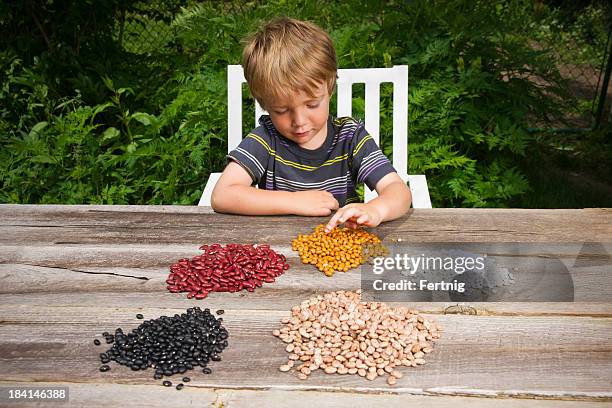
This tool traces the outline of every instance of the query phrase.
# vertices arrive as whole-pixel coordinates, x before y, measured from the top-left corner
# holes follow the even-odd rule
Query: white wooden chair
[[[402,179],[409,184],[412,194],[413,208],[431,208],[431,202],[425,175],[408,175],[408,66],[403,65],[386,68],[339,69],[337,83],[337,117],[352,116],[352,83],[365,83],[365,128],[379,145],[380,111],[380,83],[393,82],[393,165]],[[241,65],[228,65],[228,153],[237,147],[243,138],[242,122],[242,84],[246,82]],[[198,205],[203,206],[209,206],[213,189],[222,173],[211,173]],[[259,117],[266,113],[255,101],[255,127],[258,126]],[[377,196],[376,191],[371,191],[365,185],[365,202],[369,201]]]

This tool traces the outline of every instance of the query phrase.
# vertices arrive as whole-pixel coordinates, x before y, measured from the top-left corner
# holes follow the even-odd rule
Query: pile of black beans
[[[99,371],[107,371],[111,368],[106,364],[112,360],[135,371],[146,369],[150,367],[155,368],[154,378],[158,379],[176,374],[181,374],[198,366],[203,368],[202,373],[209,374],[213,371],[207,366],[210,361],[220,361],[222,352],[228,345],[228,332],[222,325],[223,318],[216,318],[208,308],[203,310],[197,307],[187,309],[186,313],[176,314],[172,317],[164,316],[154,319],[145,321],[126,335],[120,327],[116,329],[114,335],[106,332],[102,334],[108,344],[114,344],[109,350],[100,354],[101,366]],[[99,345],[100,341],[96,339],[93,344]],[[218,310],[216,314],[222,314],[224,310]],[[169,381],[164,381],[164,385],[168,385]]]

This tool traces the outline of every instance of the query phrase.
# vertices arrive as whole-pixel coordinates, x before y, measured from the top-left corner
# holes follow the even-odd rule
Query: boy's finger
[[[369,218],[368,214],[366,213],[358,217],[356,221],[358,225],[359,224],[363,224],[367,222]]]
[[[345,209],[343,208],[336,213],[328,223],[325,229],[326,233],[330,232],[335,226],[345,223],[348,219],[352,218],[355,211],[356,210],[351,208]]]
[[[334,222],[330,221],[326,226],[325,229],[325,233],[329,233],[337,224],[334,220]]]
[[[339,203],[335,197],[331,193],[327,192],[325,192],[329,201],[326,202],[332,207],[329,207],[333,210],[337,210],[339,207]]]
[[[328,233],[338,224],[338,220],[341,215],[341,213],[340,212],[336,212],[336,213],[329,221],[325,228],[325,232]]]
[[[340,218],[339,221],[339,223],[344,223],[348,220],[356,217],[359,215],[359,211],[358,210],[354,208],[351,208],[346,211],[343,214]]]

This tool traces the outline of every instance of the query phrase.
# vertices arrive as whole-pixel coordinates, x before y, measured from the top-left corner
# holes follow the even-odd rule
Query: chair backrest
[[[339,69],[337,83],[337,117],[352,116],[352,84],[357,83],[365,83],[365,128],[379,145],[380,113],[380,83],[393,83],[393,164],[398,173],[402,176],[407,174],[408,138],[408,66],[402,65],[389,68],[373,68]],[[228,65],[228,152],[236,148],[243,138],[242,120],[242,84],[246,82],[241,65]],[[255,126],[258,126],[259,117],[266,113],[255,101]]]

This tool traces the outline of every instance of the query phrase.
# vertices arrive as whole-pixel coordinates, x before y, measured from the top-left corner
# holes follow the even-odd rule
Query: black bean
[[[109,366],[105,364],[101,366],[100,366],[99,370],[102,372],[105,372],[110,370],[110,366]]]
[[[222,309],[218,310],[216,312],[217,315],[222,315],[225,311]]]
[[[172,386],[172,382],[167,380],[164,380],[162,384],[167,387],[168,387]]]
[[[183,382],[190,382],[190,378],[188,377],[183,377]]]
[[[143,315],[139,313],[140,314],[136,314],[136,318],[139,319],[143,319],[144,317]]]
[[[179,390],[183,389],[184,385],[183,383],[179,383],[176,387],[177,390]]]
[[[202,369],[202,372],[205,374],[211,374],[212,372],[212,370],[210,368],[206,367]]]
[[[94,339],[94,345],[99,346],[101,344],[100,340],[96,339]]]
[[[116,329],[114,336],[105,331],[104,336],[109,344],[115,342],[101,357],[103,364],[111,360],[137,371],[151,367],[155,369],[155,378],[159,379],[179,373],[183,373],[197,366],[206,368],[206,364],[211,360],[216,361],[222,360],[220,354],[227,345],[228,332],[222,325],[223,318],[216,318],[208,309],[190,308],[184,313],[171,316],[162,316],[156,319],[144,321],[136,328],[125,334],[120,328]],[[209,369],[203,373],[213,372]]]

